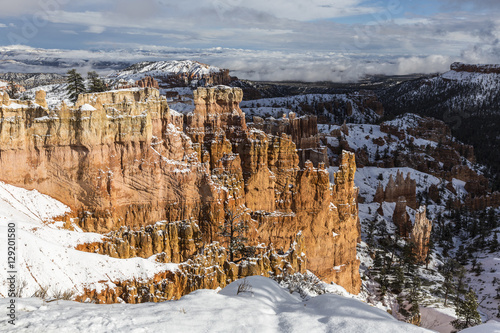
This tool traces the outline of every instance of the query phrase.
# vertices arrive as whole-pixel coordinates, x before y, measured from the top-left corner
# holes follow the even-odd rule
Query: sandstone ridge
[[[211,88],[199,88],[194,93],[195,111],[185,115],[171,111],[165,98],[155,88],[133,89],[81,95],[73,107],[62,104],[57,109],[47,109],[42,92],[35,102],[11,101],[3,95],[0,107],[0,180],[29,189],[36,189],[57,199],[70,206],[78,217],[78,224],[85,231],[111,233],[104,245],[82,246],[88,250],[119,257],[161,255],[165,261],[184,262],[198,256],[205,247],[216,242],[227,248],[229,240],[219,232],[230,214],[242,211],[240,222],[249,226],[246,237],[249,248],[265,243],[286,254],[298,234],[303,235],[303,245],[307,258],[307,268],[327,282],[336,282],[351,292],[358,293],[360,288],[359,261],[356,257],[356,245],[360,237],[357,204],[357,190],[354,185],[355,159],[352,153],[344,152],[332,186],[324,164],[319,162],[317,168],[307,161],[300,167],[296,145],[288,134],[273,135],[254,128],[247,128],[244,114],[238,106],[243,97],[241,89],[219,86]],[[161,243],[154,241],[155,233],[140,233],[159,221],[173,222],[197,220],[196,240],[179,252],[173,246],[175,237]],[[112,237],[126,239],[136,245],[119,247]],[[117,233],[123,227],[128,228],[128,238]],[[176,245],[179,250],[183,246],[181,242]],[[272,271],[265,268],[260,274]],[[184,234],[185,240],[192,236]]]

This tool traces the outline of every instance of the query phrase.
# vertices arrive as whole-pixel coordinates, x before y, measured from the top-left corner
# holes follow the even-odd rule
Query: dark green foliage
[[[87,78],[89,82],[88,92],[93,93],[99,92],[103,92],[107,90],[107,87],[105,83],[102,79],[100,79],[98,75],[95,71],[88,72],[87,77]]]
[[[458,330],[463,330],[463,329],[478,325],[482,322],[479,314],[477,310],[478,305],[477,298],[473,290],[469,289],[464,298],[457,301],[456,307],[455,311],[458,318],[451,322],[454,328]]]
[[[72,69],[67,72],[67,85],[68,83],[67,91],[70,100],[74,103],[77,101],[79,95],[86,92],[84,81],[82,77],[79,73],[77,73],[76,69]]]
[[[457,294],[457,291],[455,281],[456,275],[455,277],[455,272],[464,272],[463,268],[460,263],[452,259],[448,259],[444,264],[444,265],[440,267],[440,271],[444,278],[443,285],[442,283],[441,290],[443,291],[445,299],[444,305],[446,306],[448,301],[449,297]]]
[[[449,125],[454,136],[461,141],[473,145],[475,154],[479,162],[489,166],[489,176],[495,176],[491,184],[494,190],[500,189],[500,136],[498,136],[498,129],[500,125],[500,95],[493,89],[486,88],[479,82],[458,81],[438,79],[434,80],[420,79],[401,83],[381,92],[377,95],[383,104],[387,116],[393,116],[408,113],[415,113],[419,115],[431,117],[442,120]],[[492,84],[493,87],[498,86],[500,82],[497,78]],[[476,96],[483,96],[478,100]]]
[[[8,94],[11,99],[16,99],[18,98],[19,90],[16,84],[13,80],[10,80],[8,84],[7,91]]]

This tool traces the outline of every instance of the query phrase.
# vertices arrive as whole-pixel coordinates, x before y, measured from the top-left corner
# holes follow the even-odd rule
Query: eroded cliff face
[[[396,202],[404,200],[409,207],[416,209],[417,204],[416,195],[416,181],[410,178],[410,173],[407,174],[406,179],[403,175],[398,169],[396,177],[396,181],[391,174],[385,190],[381,184],[377,187],[376,193],[374,198],[374,202],[382,203],[383,201],[390,202]]]
[[[404,238],[408,238],[410,231],[412,227],[411,221],[408,213],[407,212],[407,203],[404,197],[400,197],[396,204],[393,215],[393,222],[397,227],[398,235]]]
[[[413,226],[410,239],[414,246],[414,250],[416,261],[420,263],[424,263],[427,259],[427,255],[429,250],[430,235],[432,230],[432,222],[426,216],[426,206],[420,206],[415,215],[415,222]]]
[[[187,115],[171,112],[164,97],[160,97],[157,89],[134,89],[81,95],[74,106],[61,105],[57,110],[47,110],[41,93],[35,103],[11,101],[4,97],[0,110],[0,180],[48,194],[70,206],[78,217],[79,226],[86,231],[107,233],[107,238],[101,243],[79,245],[79,249],[122,258],[155,256],[160,261],[182,263],[203,258],[206,248],[218,243],[228,249],[229,241],[220,231],[230,214],[242,211],[240,222],[246,224],[247,247],[270,243],[281,253],[294,253],[283,264],[263,264],[277,255],[275,251],[256,252],[259,269],[250,269],[251,274],[279,274],[287,266],[293,271],[305,271],[306,264],[298,262],[304,252],[307,256],[307,268],[327,282],[336,282],[355,294],[360,290],[359,262],[356,257],[356,244],[360,237],[357,204],[357,190],[354,186],[355,161],[353,153],[344,153],[334,184],[330,184],[327,170],[321,162],[316,169],[310,161],[300,168],[296,146],[291,137],[285,134],[276,136],[259,130],[247,128],[244,115],[239,106],[243,96],[241,89],[218,86],[214,88],[200,88],[194,93],[195,111]],[[173,281],[174,287],[152,287],[158,294],[157,299],[167,299],[194,290],[189,288],[213,287],[249,273],[240,273],[240,268],[234,268],[225,257],[217,264],[221,275],[209,281],[199,273],[188,274],[189,268],[155,278],[155,282]],[[143,296],[122,294],[126,285],[102,295],[89,290],[87,294],[99,299],[147,301]],[[300,254],[290,251],[298,234],[302,235]],[[119,282],[138,289],[137,282]],[[208,258],[205,267],[215,266]]]
[[[102,281],[106,284],[111,283],[114,288],[103,288],[99,291],[86,288],[84,293],[77,297],[78,301],[102,303],[115,303],[124,301],[128,303],[156,302],[177,299],[197,289],[211,289],[222,288],[233,281],[247,276],[260,275],[268,277],[272,275],[277,276],[286,273],[306,273],[306,260],[303,234],[298,233],[286,252],[280,254],[271,246],[257,248],[252,258],[236,263],[229,260],[226,249],[217,242],[206,245],[201,242],[201,232],[195,220],[178,222],[160,222],[137,231],[122,227],[119,231],[108,234],[106,240],[102,242],[78,245],[77,249],[84,251],[97,253],[118,258],[142,257],[147,258],[154,254],[155,261],[167,263],[173,262],[180,263],[175,269],[159,273],[147,280]]]
[[[316,167],[321,163],[328,164],[328,160],[327,147],[320,144],[320,136],[318,130],[317,117],[309,115],[300,117],[297,117],[295,113],[291,112],[288,116],[284,115],[279,119],[264,119],[257,116],[253,117],[253,123],[249,124],[253,128],[261,130],[268,134],[275,135],[287,134],[291,137],[296,146],[300,161],[300,166],[304,167],[307,160],[311,161]]]

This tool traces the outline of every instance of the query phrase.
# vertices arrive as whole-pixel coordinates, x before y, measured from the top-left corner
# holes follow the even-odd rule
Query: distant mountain
[[[0,73],[0,79],[7,81],[11,81],[12,80],[28,89],[44,85],[53,84],[59,84],[65,82],[65,78],[62,74],[48,73],[12,73]]]
[[[379,96],[388,115],[397,115],[409,112],[432,117],[445,121],[450,127],[454,135],[459,139],[474,146],[479,161],[491,167],[494,173],[498,173],[500,169],[500,137],[498,129],[500,125],[500,97],[498,93],[500,86],[500,65],[470,65],[459,63],[455,63],[451,65],[450,71],[438,76],[408,81],[382,91]]]
[[[137,80],[141,79],[145,76],[154,76],[152,77],[163,76],[185,74],[189,76],[198,76],[207,75],[220,72],[220,68],[212,66],[195,61],[188,60],[178,61],[150,61],[140,62],[118,71],[109,75],[110,78],[123,78]]]
[[[195,86],[218,85],[227,85],[236,79],[229,76],[229,70],[216,67],[190,60],[185,60],[179,61],[174,60],[170,61],[150,61],[140,62],[118,71],[112,73],[107,76],[109,80],[117,82],[125,82],[131,84],[146,77],[151,77],[157,80],[162,88],[185,86],[191,85]]]

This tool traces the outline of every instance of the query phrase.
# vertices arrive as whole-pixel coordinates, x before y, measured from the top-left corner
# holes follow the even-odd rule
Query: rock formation
[[[458,62],[456,62],[451,64],[450,69],[457,72],[483,73],[486,74],[500,74],[500,66],[495,64],[496,65],[482,65],[466,64]]]
[[[135,84],[137,87],[146,88],[154,88],[159,89],[159,86],[158,81],[149,76],[147,76],[142,79],[135,82]]]
[[[401,196],[403,197],[409,207],[416,209],[417,205],[416,198],[416,181],[410,178],[410,173],[407,174],[406,178],[404,178],[403,173],[398,170],[396,175],[396,179],[395,181],[391,173],[387,186],[386,186],[385,191],[382,186],[379,182],[374,199],[374,202],[382,203],[383,201],[390,202],[398,202]]]
[[[162,262],[182,262],[176,271],[167,271],[157,274],[151,279],[144,281],[131,280],[119,281],[103,281],[113,283],[117,288],[105,288],[99,292],[94,289],[86,288],[84,293],[78,296],[76,300],[85,302],[92,301],[98,303],[115,303],[124,301],[133,304],[147,302],[157,302],[176,299],[198,289],[212,289],[221,288],[238,279],[251,275],[276,276],[286,273],[306,273],[306,263],[304,241],[304,236],[298,234],[286,253],[278,254],[272,246],[260,249],[249,259],[236,264],[229,261],[226,250],[217,243],[204,246],[200,245],[201,233],[195,222],[190,221],[156,224],[136,232],[123,228],[119,231],[108,235],[108,239],[102,243],[83,244],[78,246],[79,250],[98,253],[120,258],[128,258],[137,256],[146,257],[153,253],[157,253],[156,260]],[[166,232],[166,238],[162,231]]]
[[[316,168],[307,160],[301,169],[296,147],[291,137],[285,134],[275,136],[256,129],[248,129],[239,103],[242,99],[241,89],[218,86],[214,88],[200,88],[194,92],[195,111],[186,115],[171,112],[164,97],[160,97],[158,90],[149,88],[80,95],[74,106],[68,107],[63,103],[56,109],[43,108],[42,94],[37,95],[37,103],[8,100],[4,94],[0,108],[0,180],[29,189],[36,189],[57,199],[70,206],[78,217],[78,224],[83,230],[111,234],[102,245],[80,245],[82,249],[119,257],[156,255],[164,261],[181,262],[192,260],[215,242],[227,247],[228,241],[219,230],[231,212],[245,210],[241,221],[249,226],[247,246],[270,244],[285,254],[299,233],[303,234],[303,245],[308,259],[306,267],[327,282],[336,282],[355,294],[360,290],[359,261],[356,257],[356,244],[360,237],[357,204],[357,189],[354,185],[355,161],[353,154],[344,152],[333,186],[329,180],[329,174],[321,162]],[[175,221],[196,221],[197,227],[177,228],[187,224]],[[158,221],[165,221],[159,234],[160,225],[151,228]],[[216,286],[205,281],[194,286]],[[177,290],[189,290],[181,287],[175,282]],[[267,274],[267,267],[257,273]],[[229,275],[226,264],[222,272]],[[181,283],[192,283],[189,279]]]
[[[309,160],[317,167],[321,163],[325,163],[328,167],[328,161],[327,148],[320,145],[320,137],[318,131],[317,120],[317,116],[310,116],[296,117],[295,113],[291,112],[287,117],[285,113],[282,118],[278,119],[272,118],[265,119],[255,116],[250,126],[272,135],[280,135],[284,133],[291,136],[293,141],[296,145],[300,161],[300,166],[304,167],[306,161]]]
[[[396,203],[395,209],[393,215],[393,222],[397,227],[399,236],[405,238],[409,238],[410,231],[412,226],[411,221],[406,209],[407,203],[404,197],[400,197]]]
[[[429,244],[432,227],[432,222],[426,218],[426,206],[420,206],[416,213],[415,218],[415,222],[411,234],[410,240],[414,246],[415,256],[418,263],[424,263],[426,260],[429,248]]]

